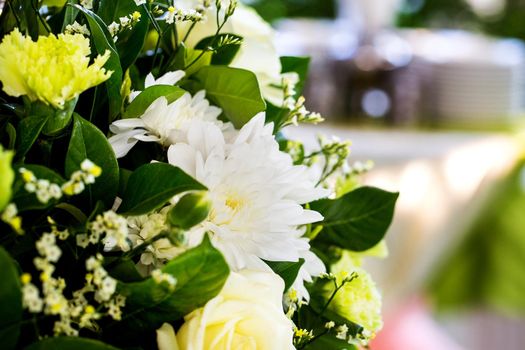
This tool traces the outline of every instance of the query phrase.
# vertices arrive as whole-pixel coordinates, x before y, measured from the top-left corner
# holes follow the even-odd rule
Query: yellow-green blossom
[[[349,255],[345,255],[338,263],[332,266],[332,271],[336,277],[337,284],[340,284],[344,278],[349,276],[355,272],[357,276],[343,286],[330,304],[329,308],[344,317],[360,325],[365,329],[365,333],[373,337],[374,334],[381,329],[383,324],[381,316],[381,296],[374,282],[369,274],[363,269],[354,265]],[[327,290],[328,297],[333,291],[333,286]]]
[[[11,163],[14,153],[11,151],[4,151],[0,144],[0,212],[5,208],[9,201],[11,197],[12,188],[12,184],[14,179],[14,171],[12,170]]]
[[[79,34],[59,34],[58,37],[52,34],[46,37],[42,36],[35,42],[29,37],[23,36],[16,27],[9,35],[5,36],[0,45],[0,80],[3,85],[3,90],[9,95],[17,97],[25,95],[32,101],[38,100],[61,110],[66,102],[75,98],[84,91],[105,81],[111,76],[112,72],[103,68],[110,55],[109,50],[96,58],[90,66],[90,56],[91,52],[89,39]]]

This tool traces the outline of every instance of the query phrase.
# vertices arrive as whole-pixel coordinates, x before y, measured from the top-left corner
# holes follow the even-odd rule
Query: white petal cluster
[[[128,224],[130,236],[133,246],[137,246],[156,236],[168,228],[166,221],[166,217],[169,207],[166,207],[159,212],[146,215],[131,217],[128,218]],[[173,245],[167,238],[163,238],[149,245],[141,255],[139,268],[147,267],[145,268],[158,267],[170,260],[183,252],[184,249]]]
[[[328,193],[323,189],[317,188],[308,176],[306,167],[293,165],[292,159],[287,153],[281,152],[273,134],[273,125],[264,125],[264,115],[260,114],[254,118],[239,131],[224,134],[215,124],[195,121],[188,128],[185,142],[180,142],[170,147],[168,153],[168,159],[171,164],[179,167],[208,187],[212,206],[209,217],[197,228],[188,234],[189,246],[199,244],[205,232],[212,232],[212,242],[225,256],[233,270],[250,269],[265,270],[269,269],[263,261],[295,261],[308,256],[310,247],[307,239],[302,238],[304,232],[300,226],[323,220],[318,212],[304,209],[301,205],[323,197]]]
[[[185,76],[185,72],[181,70],[169,72],[163,75],[157,79],[155,79],[152,73],[148,74],[145,79],[145,89],[153,86],[162,85],[167,85],[172,86],[178,83]],[[132,91],[129,97],[129,101],[131,102],[143,91]]]
[[[171,103],[164,97],[160,97],[151,104],[143,115],[139,118],[124,119],[116,121],[110,126],[110,130],[116,135],[109,139],[117,157],[122,157],[126,155],[137,142],[156,142],[166,147],[178,141],[182,138],[189,127],[191,121],[198,120],[212,122],[223,128],[229,128],[231,124],[222,122],[217,118],[221,113],[221,109],[210,105],[206,99],[204,91],[200,91],[194,96],[188,93]]]

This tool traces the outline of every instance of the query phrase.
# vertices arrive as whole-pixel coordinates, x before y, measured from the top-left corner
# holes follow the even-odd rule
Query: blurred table
[[[387,238],[390,255],[387,261],[370,259],[368,266],[384,295],[386,313],[419,292],[438,262],[460,242],[469,224],[476,218],[498,181],[507,175],[519,159],[521,147],[515,138],[510,135],[487,133],[438,132],[384,131],[365,131],[329,126],[305,126],[287,129],[286,133],[289,138],[302,140],[309,147],[315,147],[316,134],[332,135],[353,141],[351,161],[373,160],[377,166],[363,179],[366,184],[392,191],[399,191],[400,195],[394,220]]]

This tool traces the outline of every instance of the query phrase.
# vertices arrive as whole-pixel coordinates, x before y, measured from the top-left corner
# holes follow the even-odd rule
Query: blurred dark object
[[[303,17],[304,18],[335,18],[336,14],[336,7],[333,0],[246,0],[244,2],[251,6],[253,6],[264,19],[271,22],[281,18]]]
[[[521,0],[495,0],[491,2],[484,1],[464,0],[402,0],[404,1],[398,14],[397,23],[400,27],[422,27],[478,30],[491,35],[503,37],[511,37],[525,39],[525,27],[523,20],[525,13],[525,1]]]

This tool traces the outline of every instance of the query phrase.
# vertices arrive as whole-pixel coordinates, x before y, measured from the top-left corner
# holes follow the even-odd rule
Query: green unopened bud
[[[168,213],[168,222],[174,227],[186,230],[200,223],[207,218],[211,207],[211,203],[206,192],[203,191],[197,192],[190,193],[182,197],[179,201]]]
[[[9,202],[11,197],[12,190],[12,186],[14,179],[14,172],[11,166],[11,162],[14,154],[12,151],[4,151],[0,144],[0,212],[4,209]]]
[[[177,247],[184,246],[187,242],[187,238],[185,232],[182,230],[173,227],[168,231],[166,233],[167,237],[170,242],[172,245]]]

